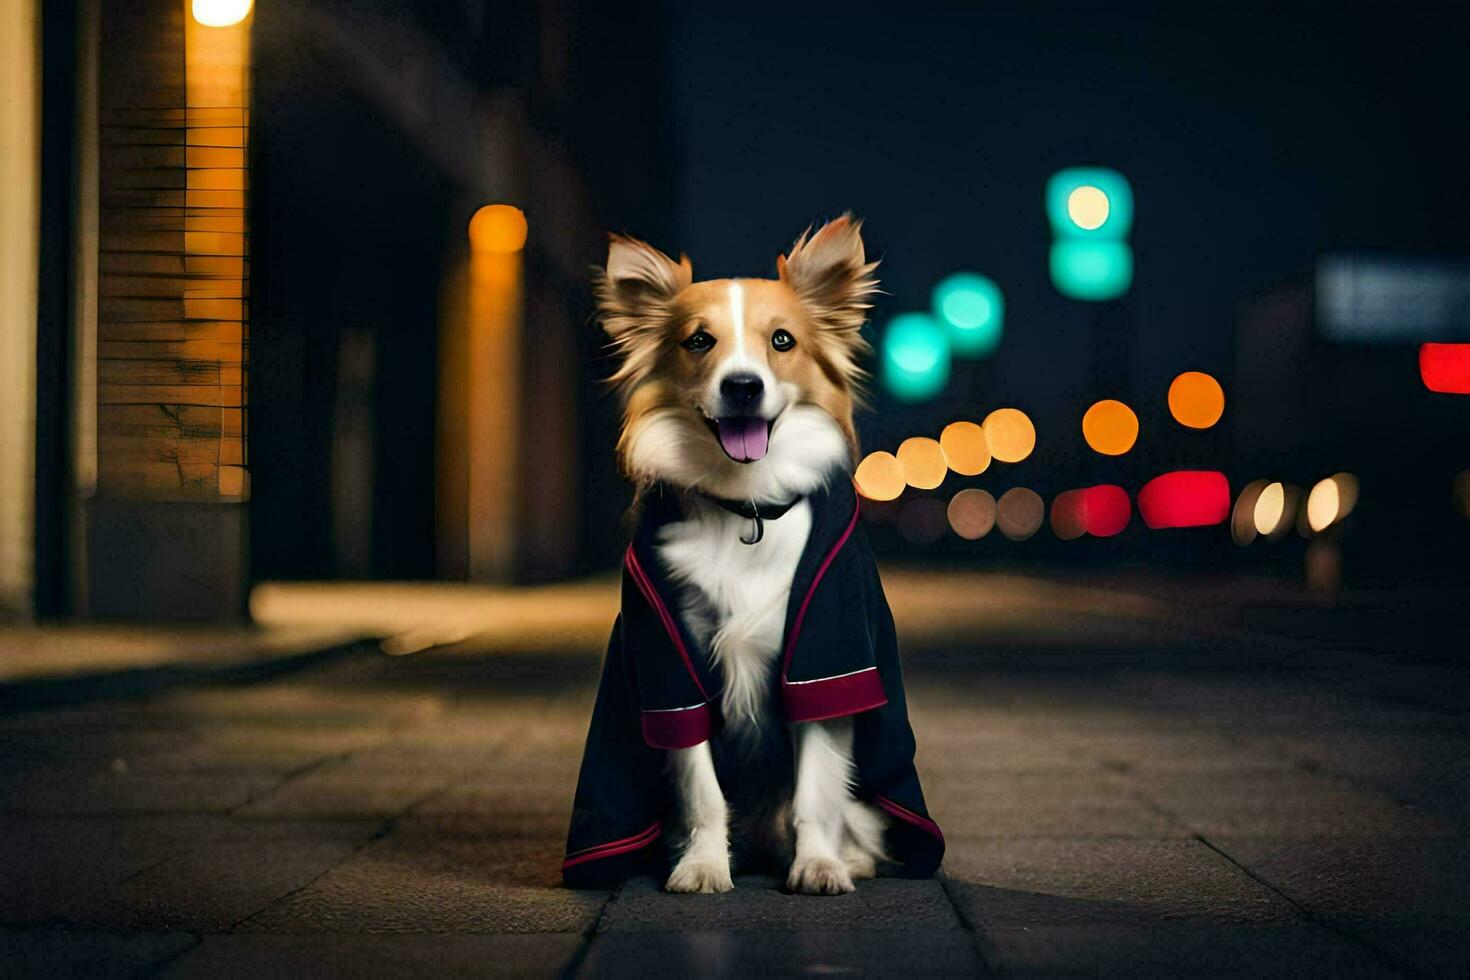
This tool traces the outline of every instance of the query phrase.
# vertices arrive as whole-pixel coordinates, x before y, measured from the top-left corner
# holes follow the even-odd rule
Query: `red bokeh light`
[[[1147,483],[1138,493],[1138,506],[1145,524],[1152,529],[1206,526],[1222,523],[1230,512],[1230,493],[1228,481],[1223,473],[1216,471],[1175,471],[1160,475]]]
[[[1422,381],[1429,390],[1442,393],[1470,394],[1470,343],[1425,343],[1420,347],[1419,364]]]
[[[1115,485],[1098,485],[1090,487],[1066,491],[1055,497],[1052,505],[1051,520],[1053,529],[1059,538],[1069,541],[1085,534],[1097,537],[1110,537],[1122,532],[1129,524],[1131,517],[1131,501],[1125,489]]]
[[[1131,501],[1125,489],[1116,485],[1097,485],[1083,490],[1083,523],[1087,533],[1097,537],[1108,537],[1118,534],[1127,527],[1131,517]]]

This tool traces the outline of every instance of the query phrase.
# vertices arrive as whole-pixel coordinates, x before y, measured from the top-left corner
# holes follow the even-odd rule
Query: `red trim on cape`
[[[794,619],[784,655],[782,673],[783,699],[789,722],[817,721],[854,714],[882,706],[887,700],[876,668],[830,678],[793,683],[788,680],[789,669],[811,600],[827,571],[854,531],[860,512],[859,499],[855,493],[853,514],[846,528],[824,559],[805,594]]]
[[[586,862],[614,856],[648,846],[661,835],[662,821],[656,821],[637,835],[582,849],[567,855],[562,865],[563,871],[567,869]]]
[[[884,796],[876,795],[875,802],[886,811],[928,833],[937,839],[943,844],[944,838],[942,831],[934,821],[911,811]]]
[[[802,682],[790,682],[783,678],[782,687],[783,699],[788,721],[796,723],[817,721],[854,714],[883,706],[888,701],[876,666],[847,674]]]
[[[633,545],[630,543],[625,554],[625,561],[636,584],[645,597],[654,608],[702,697],[708,702],[709,696],[702,683],[672,616],[639,563]]]
[[[805,595],[793,623],[791,634],[788,640],[783,662],[782,679],[786,679],[790,664],[804,621],[807,610],[816,589],[829,567],[850,537],[857,523],[859,512],[859,505],[855,495],[853,515],[847,527],[823,561]]]
[[[662,710],[642,710],[641,715],[641,729],[645,743],[651,747],[663,749],[680,749],[692,747],[708,740],[715,732],[714,720],[709,705],[706,703],[684,709]]]

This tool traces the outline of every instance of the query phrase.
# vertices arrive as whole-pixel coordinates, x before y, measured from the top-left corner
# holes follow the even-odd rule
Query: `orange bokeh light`
[[[940,436],[940,444],[949,467],[958,474],[969,476],[979,475],[987,469],[992,459],[984,428],[971,421],[957,421],[945,427]]]
[[[1206,429],[1215,425],[1223,414],[1225,403],[1224,392],[1218,381],[1210,375],[1202,372],[1188,371],[1177,376],[1170,385],[1167,398],[1171,414],[1181,425],[1196,429]]]
[[[900,444],[897,454],[897,459],[902,469],[904,481],[917,489],[935,489],[943,482],[948,469],[944,451],[935,439],[924,437],[911,437]]]
[[[472,249],[478,252],[501,253],[513,253],[522,250],[527,239],[528,227],[524,213],[514,206],[502,204],[484,205],[477,210],[469,223],[468,234]]]
[[[1035,447],[1036,433],[1033,423],[1025,413],[1016,408],[1001,408],[993,411],[985,418],[984,429],[991,454],[995,460],[1008,463],[1020,462],[1029,456]]]
[[[891,453],[880,451],[869,454],[857,468],[854,478],[859,491],[864,497],[878,501],[888,501],[896,499],[903,491],[905,484],[903,470],[897,458]]]
[[[1089,446],[1098,453],[1111,456],[1123,455],[1133,448],[1139,433],[1139,424],[1137,416],[1129,406],[1117,400],[1107,399],[1094,403],[1083,416],[1082,425],[1084,437]]]

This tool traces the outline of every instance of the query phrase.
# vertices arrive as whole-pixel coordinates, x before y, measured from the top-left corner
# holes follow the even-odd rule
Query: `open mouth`
[[[768,451],[769,437],[773,422],[758,416],[729,416],[705,420],[728,456],[737,463],[749,463],[763,458]]]

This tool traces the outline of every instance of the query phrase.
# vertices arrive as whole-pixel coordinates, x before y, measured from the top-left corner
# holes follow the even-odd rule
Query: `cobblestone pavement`
[[[0,715],[0,973],[36,976],[161,974],[165,976],[684,975],[796,974],[1463,975],[1469,962],[1470,716],[1457,670],[1322,655],[1288,666],[1237,668],[1056,665],[1042,671],[935,657],[910,665],[909,691],[930,807],[950,839],[944,874],[932,882],[878,880],[840,899],[784,895],[773,878],[743,877],[727,896],[667,896],[653,880],[634,880],[615,894],[561,889],[558,862],[597,666],[587,658],[356,655],[255,684],[175,687],[141,698],[21,711]]]

